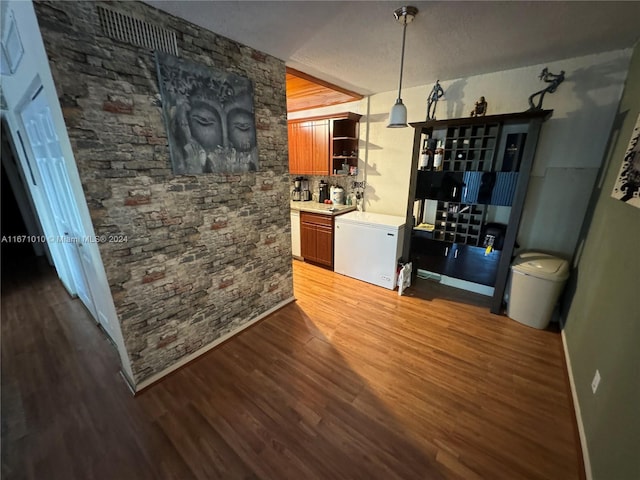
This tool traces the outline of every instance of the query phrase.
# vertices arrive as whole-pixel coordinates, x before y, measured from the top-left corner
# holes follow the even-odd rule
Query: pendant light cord
[[[402,47],[401,56],[400,75],[399,80],[398,101],[401,97],[401,91],[403,75],[403,70],[404,58],[405,48],[406,30],[407,26],[406,15],[403,24],[403,34]]]

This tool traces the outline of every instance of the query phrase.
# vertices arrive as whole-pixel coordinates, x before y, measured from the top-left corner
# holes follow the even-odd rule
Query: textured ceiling
[[[437,79],[444,80],[497,71],[634,46],[639,37],[640,2],[527,2],[457,1],[439,2],[410,1],[420,12],[408,27],[403,87],[431,84]],[[408,3],[384,1],[193,1],[153,0],[146,3],[198,25],[284,60],[288,66],[358,93],[367,94],[397,89],[402,35],[402,26],[393,19],[393,9]]]

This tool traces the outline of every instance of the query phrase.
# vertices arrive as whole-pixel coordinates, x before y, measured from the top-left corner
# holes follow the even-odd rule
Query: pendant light
[[[400,72],[398,95],[396,102],[391,109],[388,128],[396,128],[407,127],[407,110],[401,99],[401,94],[403,70],[406,30],[407,24],[412,21],[418,12],[418,8],[411,6],[404,6],[394,10],[394,16],[397,21],[403,25],[402,51],[401,55]]]

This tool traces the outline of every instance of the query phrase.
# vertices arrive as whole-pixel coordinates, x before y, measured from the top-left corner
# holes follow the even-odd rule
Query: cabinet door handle
[[[446,247],[445,250],[444,256],[448,256],[449,251],[449,247]]]
[[[455,198],[457,191],[457,187],[453,187],[453,191],[452,196]]]
[[[454,254],[454,258],[456,258],[457,260],[458,256],[458,250],[456,249]]]

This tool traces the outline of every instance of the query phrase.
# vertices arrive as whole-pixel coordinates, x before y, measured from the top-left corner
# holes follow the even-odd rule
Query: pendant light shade
[[[407,121],[407,111],[406,107],[403,103],[401,98],[398,98],[392,108],[390,113],[389,120],[388,128],[400,128],[408,126]]]
[[[418,8],[411,6],[405,6],[394,10],[394,16],[397,21],[403,25],[403,32],[401,58],[398,97],[390,112],[389,123],[388,128],[398,128],[407,127],[407,110],[401,99],[401,94],[403,71],[406,31],[406,27],[408,23],[410,23],[418,12]]]

